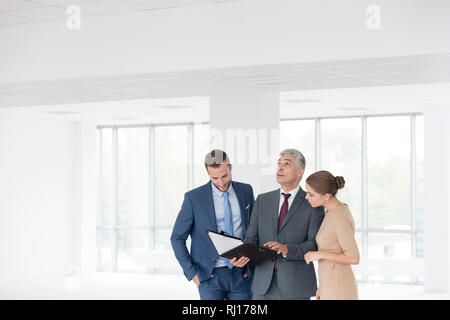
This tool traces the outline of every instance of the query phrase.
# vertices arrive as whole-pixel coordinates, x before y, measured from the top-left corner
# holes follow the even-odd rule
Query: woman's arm
[[[311,251],[305,254],[305,260],[308,264],[312,261],[326,260],[335,263],[349,265],[354,265],[359,264],[360,258],[358,247],[354,235],[354,224],[351,215],[341,215],[336,212],[334,216],[334,224],[336,232],[336,237],[342,251],[341,253],[335,253],[327,251]]]
[[[342,253],[335,253],[324,251],[311,251],[307,253],[306,253],[304,257],[307,264],[308,264],[312,261],[326,260],[335,263],[349,265],[355,265],[359,264],[359,256],[355,257],[351,256],[347,256],[346,254]]]

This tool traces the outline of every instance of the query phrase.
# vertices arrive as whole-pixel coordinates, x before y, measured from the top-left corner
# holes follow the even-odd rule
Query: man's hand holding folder
[[[287,245],[284,245],[278,242],[272,241],[268,242],[263,245],[266,246],[272,249],[277,251],[277,254],[281,254],[284,256],[286,256],[288,252],[288,250]]]
[[[219,256],[229,259],[232,264],[237,267],[242,267],[249,263],[256,265],[266,260],[273,258],[277,255],[277,251],[270,248],[270,246],[266,244],[267,246],[263,247],[250,243],[244,243],[241,239],[224,234],[209,230],[206,230]]]
[[[247,257],[243,256],[238,259],[236,258],[231,259],[230,262],[233,266],[241,268],[242,268],[251,260]]]
[[[287,246],[277,242],[268,242],[263,245],[273,250],[277,250],[277,254],[281,254],[286,257],[288,251]],[[238,259],[236,258],[231,259],[230,262],[233,266],[241,268],[242,268],[251,260],[247,257],[243,256]]]

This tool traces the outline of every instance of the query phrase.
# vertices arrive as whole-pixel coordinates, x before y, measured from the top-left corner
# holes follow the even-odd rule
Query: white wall
[[[18,279],[65,276],[72,265],[79,268],[83,259],[81,252],[81,242],[91,239],[81,232],[86,220],[81,218],[80,210],[86,206],[86,196],[80,192],[80,178],[93,174],[85,171],[81,165],[80,126],[76,127],[73,123],[68,123],[37,119],[0,113],[0,281],[9,281]],[[95,207],[93,214],[94,247],[95,245]]]
[[[424,202],[425,215],[424,226],[424,278],[425,290],[429,292],[448,292],[450,287],[450,184],[450,133],[449,129],[450,117],[449,105],[442,104],[426,107],[424,113],[424,125],[425,135],[424,145],[425,149],[424,162],[424,191],[425,195]]]
[[[75,123],[75,139],[74,144],[76,169],[75,174],[76,203],[73,218],[74,225],[72,227],[74,231],[72,250],[75,257],[74,264],[78,269],[81,275],[88,275],[94,273],[96,269],[96,220],[99,203],[98,190],[98,165],[97,142],[97,129],[95,123],[87,121],[80,121]]]

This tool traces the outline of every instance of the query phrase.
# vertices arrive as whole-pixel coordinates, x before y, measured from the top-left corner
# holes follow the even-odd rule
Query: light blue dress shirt
[[[242,226],[241,213],[239,203],[235,192],[232,186],[232,182],[231,181],[228,190],[229,194],[228,198],[231,206],[233,223],[233,236],[243,239],[243,231]],[[225,220],[224,199],[223,192],[218,189],[213,183],[212,186],[212,192],[215,211],[216,220],[218,232],[225,231]],[[216,262],[215,267],[222,267],[226,266],[227,259],[220,257]]]

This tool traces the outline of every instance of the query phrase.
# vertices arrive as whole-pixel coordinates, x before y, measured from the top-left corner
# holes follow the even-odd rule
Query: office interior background
[[[300,149],[306,157],[306,176],[321,169],[346,177],[346,186],[338,196],[351,207],[362,262],[353,268],[359,285],[361,299],[450,299],[450,196],[450,131],[450,4],[445,1],[399,1],[189,0],[0,0],[0,298],[8,299],[199,299],[195,284],[186,280],[172,252],[169,237],[185,192],[209,181],[202,160],[211,147],[227,150],[233,162],[233,180],[251,183],[256,195],[276,188],[275,167],[279,150],[290,147]]]

